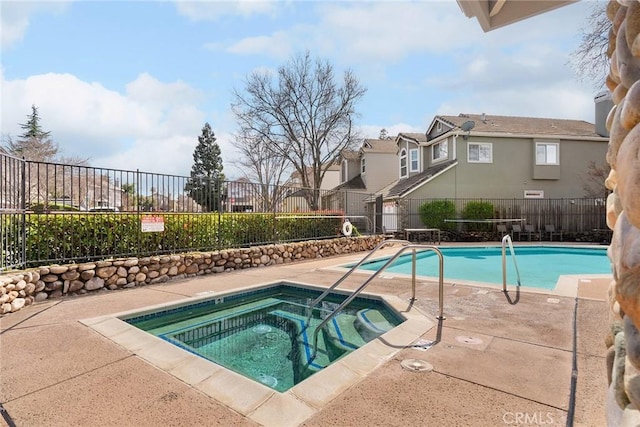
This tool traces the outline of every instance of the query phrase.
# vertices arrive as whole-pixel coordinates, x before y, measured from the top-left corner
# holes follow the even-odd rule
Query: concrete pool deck
[[[155,426],[159,425],[194,426],[262,425],[273,426],[360,426],[364,425],[477,426],[519,425],[565,425],[570,402],[574,335],[574,309],[577,313],[577,379],[574,426],[601,426],[606,424],[604,405],[607,389],[605,336],[609,328],[607,294],[610,278],[598,276],[575,277],[574,294],[509,290],[510,303],[499,288],[445,283],[444,312],[446,318],[438,327],[438,285],[432,281],[418,281],[415,309],[427,316],[427,327],[401,344],[379,341],[373,345],[384,354],[379,358],[355,359],[331,373],[338,381],[327,380],[306,388],[307,396],[270,394],[255,399],[271,400],[273,405],[261,409],[248,404],[245,409],[233,409],[225,398],[234,386],[238,394],[232,399],[249,399],[251,393],[240,382],[222,383],[212,380],[205,369],[190,371],[186,378],[166,372],[162,363],[152,363],[86,325],[87,320],[218,292],[282,280],[329,287],[342,275],[329,267],[361,259],[366,253],[205,276],[120,291],[107,291],[81,297],[46,301],[0,318],[0,403],[17,426]],[[411,281],[403,277],[383,277],[373,280],[365,292],[390,295],[407,301],[411,293]],[[402,360],[421,359],[434,367],[432,371],[414,371],[401,368]],[[352,289],[363,283],[363,275],[353,274],[339,288]],[[438,343],[424,349],[404,346],[415,337]],[[173,361],[171,369],[181,371],[184,364]],[[356,378],[342,386],[344,377]]]

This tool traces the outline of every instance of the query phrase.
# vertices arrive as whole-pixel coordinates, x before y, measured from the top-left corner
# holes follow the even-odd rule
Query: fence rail
[[[606,200],[602,198],[572,198],[568,199],[448,199],[455,205],[455,220],[464,218],[465,208],[471,202],[485,202],[491,205],[493,212],[490,218],[495,219],[505,219],[504,224],[510,224],[510,220],[521,219],[521,224],[532,225],[535,230],[543,230],[545,225],[553,225],[567,233],[584,233],[607,229],[606,220]],[[406,205],[403,210],[406,211],[405,228],[420,226],[422,222],[420,215],[420,206],[438,199],[412,199],[406,201]],[[463,229],[465,225],[459,224],[451,224],[458,230]]]
[[[354,191],[330,191],[279,185],[263,185],[242,180],[226,181],[135,171],[31,161],[16,158],[0,151],[0,271],[52,263],[103,259],[109,257],[213,250],[262,244],[334,237],[340,233],[342,220],[347,216],[360,233],[382,233],[384,224],[394,224],[396,231],[424,226],[419,207],[434,200],[403,199],[389,209],[376,201],[376,195]],[[604,199],[482,199],[492,205],[492,218],[505,219],[520,218],[539,229],[546,224],[553,224],[568,236],[606,229]],[[452,218],[462,218],[471,199],[452,199],[453,207]],[[164,232],[145,230],[145,224],[150,218],[161,219]],[[458,224],[449,238],[455,238],[466,229]]]

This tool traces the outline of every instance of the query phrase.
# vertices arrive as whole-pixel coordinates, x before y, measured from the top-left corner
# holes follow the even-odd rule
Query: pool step
[[[356,317],[357,321],[356,328],[367,342],[376,337],[390,330],[394,327],[384,316],[378,309],[365,308],[357,312]]]
[[[355,323],[356,317],[352,315],[340,314],[331,319],[327,324],[324,330],[325,338],[329,344],[342,352],[353,351],[366,343],[356,328]]]
[[[274,310],[269,313],[275,316],[287,319],[294,323],[298,331],[298,351],[301,365],[313,372],[319,371],[330,364],[333,360],[328,351],[322,336],[318,336],[318,341],[316,357],[312,360],[313,348],[313,327],[306,329],[306,317],[301,315],[281,310]],[[314,322],[317,325],[319,321]]]

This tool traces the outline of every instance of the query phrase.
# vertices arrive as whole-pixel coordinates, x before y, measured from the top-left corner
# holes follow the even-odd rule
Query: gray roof
[[[358,160],[359,158],[359,153],[358,151],[350,150],[343,150],[340,154],[343,159],[350,160]]]
[[[395,154],[397,150],[397,145],[395,139],[365,139],[362,146],[360,150],[364,152],[381,153],[391,153]]]
[[[457,164],[457,160],[451,160],[431,167],[424,171],[416,175],[411,176],[408,178],[403,178],[396,181],[378,192],[389,198],[402,197],[411,190],[445,169],[452,165]]]
[[[425,142],[427,141],[425,133],[399,133],[397,139],[402,138],[415,141],[416,143]]]
[[[461,114],[457,116],[449,116],[439,115],[434,118],[448,123],[453,127],[460,127],[465,121],[473,121],[475,125],[470,133],[479,132],[484,132],[537,135],[561,135],[581,137],[602,137],[595,132],[595,124],[580,120],[558,119],[526,117],[504,116],[497,116],[485,114]]]
[[[343,183],[332,189],[333,190],[366,190],[366,186],[362,179],[360,174],[348,181]]]

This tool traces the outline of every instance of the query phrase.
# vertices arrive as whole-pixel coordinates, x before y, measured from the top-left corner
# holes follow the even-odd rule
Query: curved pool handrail
[[[417,244],[410,244],[401,248],[378,270],[372,275],[358,288],[327,316],[320,323],[314,330],[313,341],[313,351],[311,356],[311,360],[315,359],[317,352],[318,337],[319,331],[345,307],[362,292],[366,286],[396,260],[402,253],[408,249],[412,249],[413,253],[412,261],[413,265],[412,272],[412,292],[413,294],[412,301],[415,300],[415,282],[416,272],[415,268],[416,262],[416,249],[433,250],[439,256],[439,314],[436,318],[439,320],[444,320],[443,309],[443,293],[444,259],[440,250],[436,246]],[[309,326],[310,317],[305,327]]]
[[[512,240],[510,235],[506,234],[502,239],[502,262],[503,284],[503,292],[507,293],[506,264],[506,244],[508,243],[515,268],[517,276],[517,285],[521,287],[521,280],[514,249]]]
[[[407,240],[393,239],[386,239],[379,243],[374,249],[355,265],[352,267],[332,285],[328,288],[320,295],[309,304],[309,316],[308,314],[306,325],[308,325],[312,316],[313,308],[329,294],[333,290],[338,286],[348,277],[371,257],[372,255],[385,246],[398,243],[407,245],[411,243]],[[415,298],[415,286],[414,288],[413,300]]]

